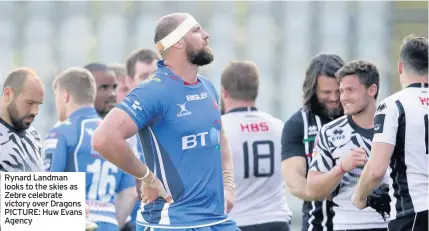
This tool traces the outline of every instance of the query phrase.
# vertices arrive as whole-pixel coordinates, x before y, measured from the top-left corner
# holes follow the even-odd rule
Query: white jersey
[[[390,164],[391,172],[391,185],[394,190],[391,206],[392,210],[391,214],[393,219],[427,210],[429,205],[428,196],[428,110],[429,103],[428,90],[428,84],[415,83],[385,99],[379,105],[374,119],[375,133],[373,142],[387,143],[395,145]]]
[[[36,130],[31,127],[25,131],[17,132],[15,129],[0,118],[0,172],[44,172],[43,160],[41,154],[41,145],[40,136]]]
[[[373,137],[373,129],[365,129],[360,127],[354,122],[350,116],[345,115],[323,126],[319,132],[315,142],[315,147],[313,151],[313,159],[310,167],[310,171],[327,172],[334,168],[341,158],[349,154],[352,150],[360,147],[364,149],[368,155],[371,150],[371,141]],[[333,220],[334,230],[365,229],[386,228],[388,224],[388,218],[385,222],[380,214],[370,207],[360,210],[353,205],[351,198],[354,192],[364,167],[357,167],[349,172],[345,173],[339,185],[332,195],[333,202],[338,205],[333,207],[335,213]],[[388,178],[386,174],[385,183],[388,183]]]
[[[281,170],[281,139],[283,122],[266,113],[258,111],[256,108],[237,108],[222,116],[222,125],[229,140],[233,157],[234,169],[234,175],[236,186],[236,200],[233,208],[229,215],[239,226],[245,226],[275,222],[289,222],[292,215],[287,205],[285,187]]]

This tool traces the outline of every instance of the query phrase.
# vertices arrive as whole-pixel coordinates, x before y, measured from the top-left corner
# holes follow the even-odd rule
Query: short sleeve
[[[135,123],[139,130],[152,121],[154,119],[163,115],[163,110],[162,99],[163,91],[161,87],[160,88],[161,83],[157,81],[148,81],[150,82],[143,83],[138,87],[131,92],[123,101],[119,103],[116,107],[121,109],[127,113],[132,119]]]
[[[326,172],[330,171],[335,165],[329,148],[328,142],[328,137],[326,137],[325,129],[322,128],[319,132],[315,140],[313,152],[312,157],[312,162],[311,162],[309,171],[313,171]]]
[[[396,144],[396,139],[398,126],[399,116],[400,116],[399,107],[389,98],[384,99],[378,106],[374,118],[374,133],[373,142],[387,143],[394,145]]]
[[[296,156],[301,156],[306,158],[305,148],[303,142],[303,136],[304,138],[303,129],[303,123],[302,118],[296,114],[290,118],[285,124],[283,128],[281,140],[282,146],[282,153],[281,151],[282,159],[283,160]]]

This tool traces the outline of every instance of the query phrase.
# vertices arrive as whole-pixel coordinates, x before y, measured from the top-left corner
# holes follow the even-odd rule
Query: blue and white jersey
[[[143,149],[138,134],[136,134],[136,135],[128,139],[128,140],[132,138],[135,139],[135,143],[133,143],[129,142],[130,145],[135,145],[136,153],[137,157],[143,162],[144,162]],[[129,217],[127,218],[126,222],[128,222],[135,226],[136,223],[136,219],[138,210],[140,209],[140,205],[141,201],[139,200],[137,200],[132,212],[131,213]],[[134,150],[133,146],[132,149]]]
[[[101,120],[94,108],[89,107],[79,109],[70,115],[68,119],[63,122],[56,125],[49,133],[44,142],[43,151],[46,171],[57,172],[86,172],[86,198],[90,211],[89,220],[98,223],[109,223],[118,225],[114,201],[116,194],[130,187],[135,187],[135,178],[127,174],[111,163],[106,160],[97,152],[91,146],[91,137]]]
[[[171,194],[175,202],[171,204],[160,198],[150,204],[143,205],[137,215],[137,224],[151,227],[170,228],[194,228],[214,225],[227,221],[227,217],[224,213],[224,197],[222,167],[220,147],[221,120],[217,93],[212,83],[203,76],[198,75],[198,83],[189,85],[165,66],[163,61],[159,61],[156,74],[142,83],[127,96],[117,107],[123,110],[132,118],[139,130],[139,135],[142,142],[145,162],[161,181],[167,192]]]

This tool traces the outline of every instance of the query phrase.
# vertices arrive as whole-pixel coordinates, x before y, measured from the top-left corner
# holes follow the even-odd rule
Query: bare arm
[[[355,191],[355,196],[357,200],[363,200],[375,189],[380,185],[386,173],[395,145],[384,143],[380,143],[376,142],[372,144],[370,159],[365,166],[365,167],[361,175]]]
[[[143,177],[149,170],[135,155],[125,140],[137,133],[138,129],[134,122],[127,114],[127,113],[117,108],[113,108],[108,114],[97,128],[92,137],[92,147],[98,152],[107,160],[117,166],[124,171],[138,178]]]
[[[307,180],[306,176],[307,172],[306,160],[305,157],[296,156],[282,161],[282,173],[289,190],[294,196],[306,201],[310,201],[313,199],[307,195]]]
[[[137,192],[135,187],[130,187],[118,193],[118,194],[115,201],[116,212],[116,216],[118,221],[119,227],[119,229],[122,229],[125,224],[125,221],[127,218],[131,213],[133,209],[137,199]]]
[[[309,171],[307,181],[307,186],[308,188],[307,193],[309,197],[313,200],[321,200],[327,198],[333,192],[340,182],[344,174],[339,167],[340,166],[336,166],[327,172]]]
[[[222,167],[223,171],[228,171],[232,173],[233,175],[233,163],[231,151],[229,144],[229,141],[223,131],[220,137],[220,143],[222,159]]]
[[[233,164],[232,155],[228,140],[222,128],[222,132],[220,136],[220,142],[222,159],[223,181],[224,186],[225,206],[225,213],[229,213],[232,209],[234,205],[235,201],[235,185],[233,168]]]

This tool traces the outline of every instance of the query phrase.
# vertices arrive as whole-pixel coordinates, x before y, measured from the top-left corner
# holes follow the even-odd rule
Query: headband
[[[162,52],[169,48],[173,45],[177,43],[180,39],[182,39],[187,32],[191,30],[194,26],[198,24],[198,23],[193,16],[189,15],[178,27],[165,37],[163,39],[156,43],[156,46],[159,52]]]

